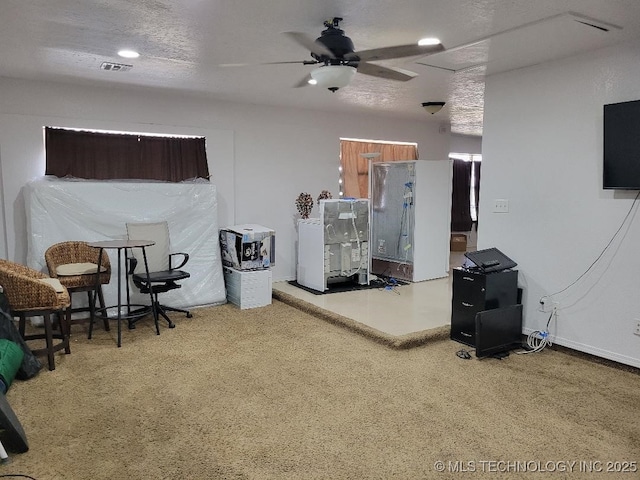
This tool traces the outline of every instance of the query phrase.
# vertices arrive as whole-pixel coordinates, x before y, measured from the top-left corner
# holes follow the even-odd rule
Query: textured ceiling
[[[195,93],[223,100],[314,109],[387,115],[424,122],[450,123],[453,133],[482,135],[484,78],[489,75],[557,59],[640,37],[640,0],[322,0],[233,1],[225,0],[3,0],[0,18],[0,76],[102,85],[142,86]],[[309,52],[282,33],[288,31],[304,32],[315,39],[323,29],[323,21],[336,16],[344,17],[341,27],[359,50],[413,43],[425,36],[439,36],[446,50],[435,55],[380,62],[384,66],[406,69],[419,75],[405,83],[357,74],[351,84],[335,93],[316,87],[292,88],[315,67],[300,64],[264,65],[260,63],[311,60]],[[426,114],[420,104],[426,101],[447,101],[445,108],[434,116]],[[132,64],[130,71],[106,71],[99,68],[104,61]],[[140,51],[141,57],[134,60],[121,59],[115,52],[126,47]],[[245,64],[230,68],[224,64]]]

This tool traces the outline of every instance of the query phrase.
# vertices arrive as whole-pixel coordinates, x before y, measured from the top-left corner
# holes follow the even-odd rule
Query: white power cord
[[[554,307],[551,313],[547,322],[546,329],[542,331],[538,330],[532,332],[528,335],[526,343],[530,350],[526,350],[517,352],[518,354],[522,354],[535,353],[542,351],[546,346],[553,346],[549,336],[549,326],[551,321],[557,313],[557,309],[558,308]]]
[[[630,217],[632,221],[635,216],[634,210],[640,198],[640,190],[636,195],[629,209],[620,225],[608,242],[597,257],[586,270],[571,283],[562,289],[551,294],[540,297],[540,304],[545,304],[546,300],[565,292],[575,285],[595,267],[612,245],[615,239],[620,233]],[[554,306],[546,326],[546,330],[542,331],[535,331],[528,335],[527,340],[527,345],[532,350],[517,353],[532,353],[542,351],[547,345],[551,346],[552,344],[549,338],[549,325],[553,317],[557,315],[557,307]]]

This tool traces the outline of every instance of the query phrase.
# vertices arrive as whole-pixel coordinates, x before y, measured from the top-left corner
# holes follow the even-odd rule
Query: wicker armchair
[[[103,294],[102,285],[110,283],[111,273],[111,267],[108,255],[102,255],[99,282],[96,284],[96,277],[99,249],[91,247],[84,241],[65,241],[50,246],[45,253],[45,259],[50,276],[59,280],[68,290],[73,304],[73,292],[88,292],[88,307],[71,308],[71,313],[84,312],[89,312],[91,323],[95,318],[95,295],[96,293],[102,309],[106,307]],[[104,322],[105,331],[110,329],[108,321],[105,317]],[[82,321],[71,320],[72,324]]]
[[[34,355],[47,354],[49,370],[55,370],[55,363],[54,352],[64,349],[66,354],[70,354],[69,339],[70,299],[67,289],[43,273],[20,264],[6,260],[0,258],[0,284],[3,288],[10,305],[12,315],[19,318],[19,331],[25,341],[40,339],[45,339],[45,348],[31,349]],[[25,334],[26,318],[34,316],[43,316],[44,322],[44,333]],[[57,331],[53,330],[52,314],[57,314]],[[60,339],[58,343],[54,345],[54,339]]]

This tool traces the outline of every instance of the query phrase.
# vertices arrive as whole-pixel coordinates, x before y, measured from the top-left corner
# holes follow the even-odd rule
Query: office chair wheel
[[[190,312],[186,314],[187,319],[188,318],[192,318],[192,314]]]

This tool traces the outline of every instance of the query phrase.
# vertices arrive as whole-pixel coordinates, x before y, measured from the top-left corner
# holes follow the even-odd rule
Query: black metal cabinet
[[[507,270],[490,273],[485,273],[454,268],[453,276],[452,313],[450,339],[475,347],[475,317],[478,312],[517,304],[518,295],[517,280],[518,271],[514,270]]]

